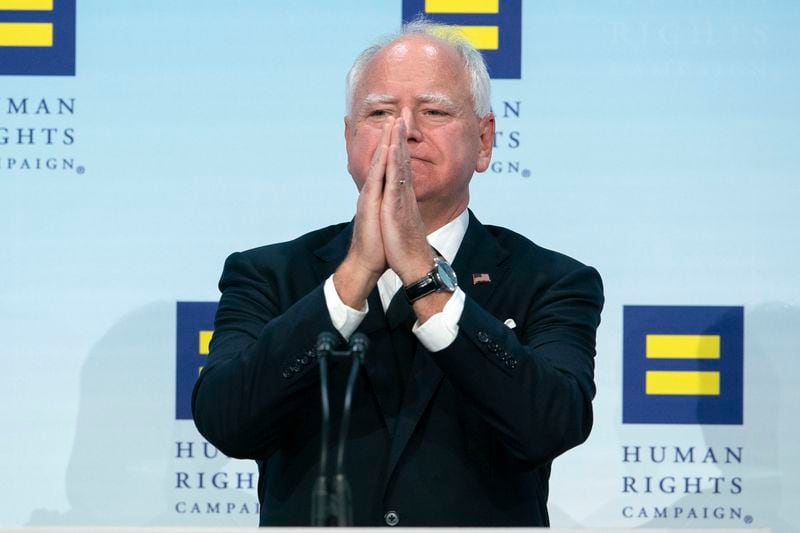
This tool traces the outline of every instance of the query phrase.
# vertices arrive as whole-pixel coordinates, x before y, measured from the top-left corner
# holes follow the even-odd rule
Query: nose
[[[404,120],[406,125],[406,132],[407,142],[419,142],[422,138],[422,134],[418,127],[412,110],[408,108],[404,108],[401,112],[401,116]]]

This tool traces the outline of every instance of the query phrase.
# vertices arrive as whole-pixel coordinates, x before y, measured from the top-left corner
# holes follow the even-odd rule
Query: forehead
[[[463,61],[457,51],[445,43],[427,36],[409,36],[397,40],[385,46],[367,64],[358,88],[358,93],[373,92],[377,88],[395,87],[400,88],[410,86],[422,91],[455,92],[469,91],[466,69]]]

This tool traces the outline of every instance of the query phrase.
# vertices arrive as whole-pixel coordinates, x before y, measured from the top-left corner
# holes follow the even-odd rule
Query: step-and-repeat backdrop
[[[358,51],[418,12],[461,26],[486,53],[494,79],[492,103],[498,126],[493,164],[473,181],[471,207],[483,222],[505,226],[599,268],[608,297],[598,338],[596,420],[590,441],[555,461],[550,502],[553,524],[560,527],[770,527],[779,532],[797,531],[800,352],[800,140],[799,3],[788,0],[476,0],[307,1],[293,2],[182,0],[0,0],[0,417],[0,525],[254,525],[258,512],[254,464],[226,458],[200,437],[189,417],[189,393],[207,352],[222,263],[230,252],[282,240],[352,217],[357,195],[346,170],[343,140],[344,75]]]

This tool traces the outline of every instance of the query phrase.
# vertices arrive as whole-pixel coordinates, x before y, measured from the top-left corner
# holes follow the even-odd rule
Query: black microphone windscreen
[[[326,331],[322,331],[318,336],[316,344],[316,350],[318,354],[328,353],[335,349],[337,342],[337,337],[333,333]]]
[[[350,340],[350,347],[353,352],[358,353],[362,353],[366,352],[369,342],[367,336],[361,333],[355,333]]]

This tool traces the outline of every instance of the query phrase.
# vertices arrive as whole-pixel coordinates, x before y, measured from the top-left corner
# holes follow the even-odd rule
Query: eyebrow
[[[420,102],[425,103],[440,104],[450,108],[454,108],[457,107],[454,101],[448,96],[442,93],[424,93],[417,96],[416,100]]]
[[[381,94],[374,94],[374,93],[366,96],[363,101],[363,105],[370,106],[368,105],[384,104],[393,103],[396,101],[395,98],[389,95]]]
[[[442,93],[421,93],[414,98],[419,102],[423,103],[440,104],[452,108],[456,108],[457,107],[454,101],[448,96]],[[362,105],[367,106],[396,103],[396,98],[390,95],[382,94],[376,94],[372,93],[365,97]]]

